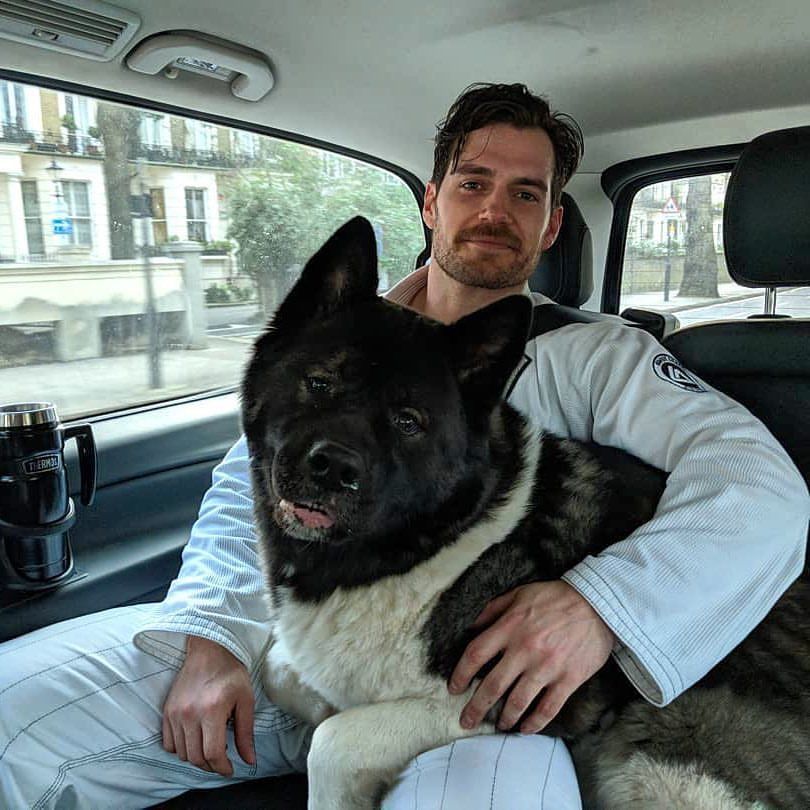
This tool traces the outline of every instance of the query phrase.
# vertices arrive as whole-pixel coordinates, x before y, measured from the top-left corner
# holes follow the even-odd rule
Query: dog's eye
[[[305,381],[308,389],[314,393],[320,393],[327,392],[330,387],[330,383],[327,377],[316,375],[307,375]]]
[[[409,408],[404,408],[393,414],[392,421],[395,427],[405,436],[412,436],[422,431],[423,427],[421,416],[417,411]]]

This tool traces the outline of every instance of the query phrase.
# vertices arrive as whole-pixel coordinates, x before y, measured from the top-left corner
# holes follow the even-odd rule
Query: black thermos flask
[[[96,479],[96,452],[90,424],[76,424],[65,427],[60,423],[54,406],[49,403],[0,404],[0,586],[18,590],[37,590],[54,586],[70,577],[73,563],[68,531],[75,521],[75,509],[71,498],[63,454],[65,440],[77,439],[81,478],[81,502],[89,506],[94,498]]]

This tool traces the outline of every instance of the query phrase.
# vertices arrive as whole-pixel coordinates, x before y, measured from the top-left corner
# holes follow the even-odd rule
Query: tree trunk
[[[133,167],[129,161],[132,147],[138,142],[139,112],[99,101],[97,113],[97,123],[104,148],[103,166],[108,207],[111,254],[111,259],[130,259],[135,257],[135,246],[130,198]]]
[[[186,147],[186,123],[184,119],[178,117],[170,116],[170,135],[174,160],[180,161],[182,158],[182,154]]]
[[[280,287],[278,272],[271,268],[266,268],[259,272],[255,277],[256,284],[260,302],[263,311],[266,318],[268,318],[273,314],[280,304],[284,296],[284,291]]]
[[[717,280],[718,276],[718,267],[713,234],[713,215],[711,197],[711,175],[689,178],[686,202],[686,219],[687,227],[683,273],[678,295],[684,297],[718,298]]]

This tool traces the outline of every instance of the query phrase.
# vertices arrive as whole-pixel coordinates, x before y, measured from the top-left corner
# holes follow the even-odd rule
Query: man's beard
[[[504,226],[483,225],[460,231],[452,242],[448,242],[437,218],[434,230],[432,249],[434,259],[449,276],[460,283],[470,286],[496,290],[523,284],[531,275],[536,267],[542,251],[539,242],[535,251],[529,252],[522,250],[520,239]],[[457,246],[470,239],[484,238],[495,239],[514,249],[509,261],[505,263],[483,256],[476,259],[463,258]]]

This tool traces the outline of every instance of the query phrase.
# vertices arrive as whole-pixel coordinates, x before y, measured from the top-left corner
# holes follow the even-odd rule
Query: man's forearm
[[[206,493],[188,543],[184,550],[182,567],[167,596],[138,631],[135,641],[141,649],[176,664],[183,659],[186,635],[201,637],[218,643],[251,669],[259,660],[268,640],[268,612],[256,538],[253,526],[253,505],[250,486],[247,447],[242,437],[213,472],[213,485]]]

